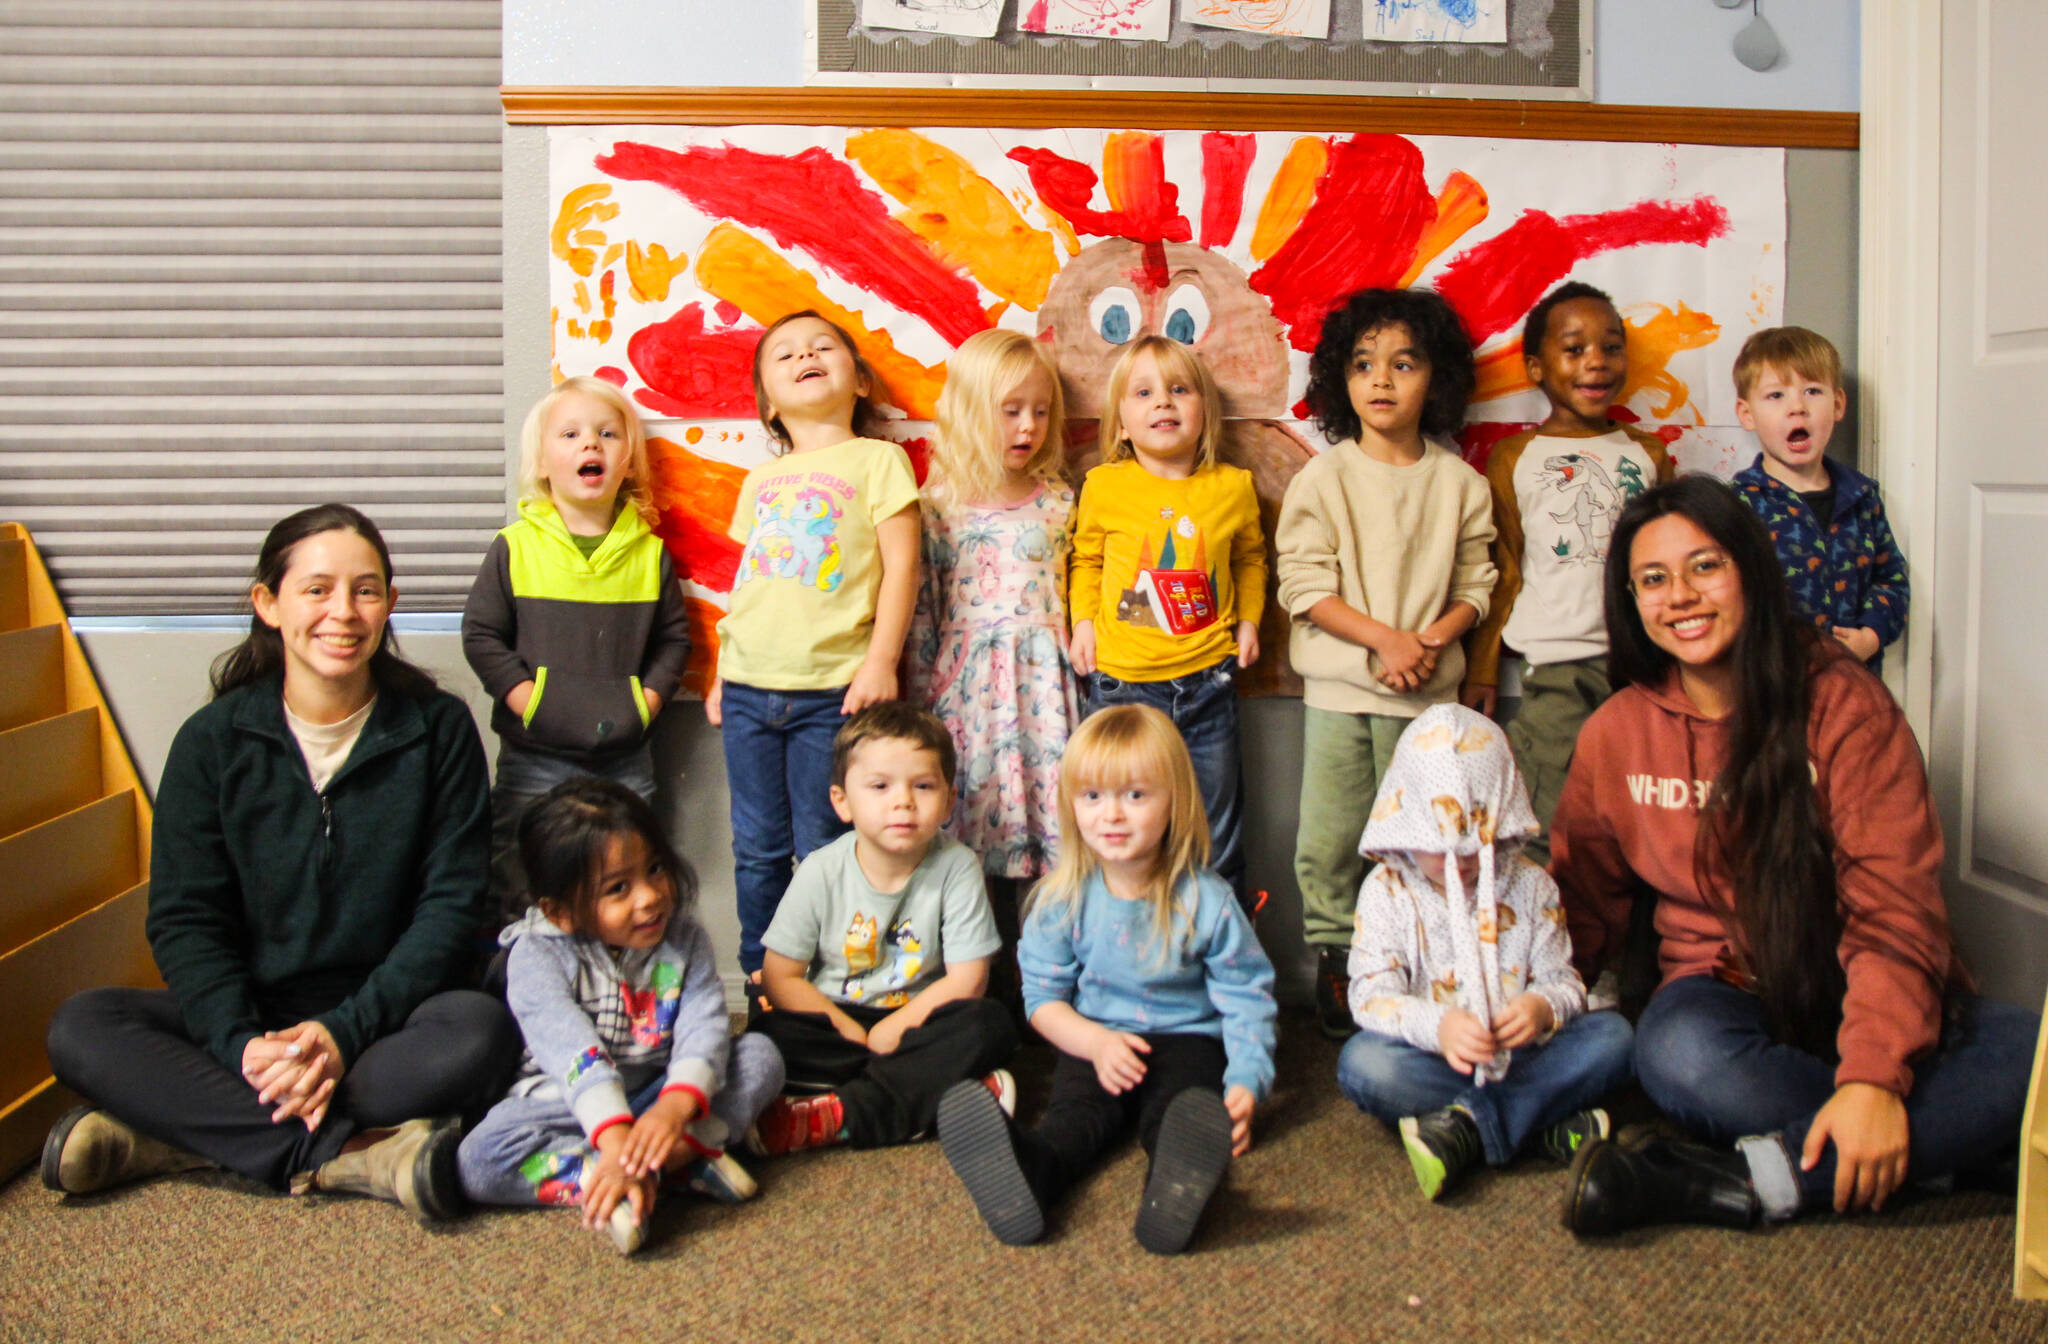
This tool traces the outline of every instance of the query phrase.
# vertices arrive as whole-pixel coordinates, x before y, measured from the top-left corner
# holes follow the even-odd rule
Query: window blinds
[[[265,530],[288,511],[334,498],[363,508],[391,543],[405,611],[457,609],[504,510],[500,200],[499,3],[481,0],[7,0],[0,8],[0,517],[31,527],[72,615],[195,614],[243,610],[249,573]]]

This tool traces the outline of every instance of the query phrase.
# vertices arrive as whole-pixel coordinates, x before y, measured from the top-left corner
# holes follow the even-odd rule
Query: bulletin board
[[[1134,89],[1228,92],[1408,95],[1590,101],[1593,75],[1593,0],[811,0],[808,35],[809,81],[815,84],[881,84],[895,86]],[[884,4],[930,30],[892,29],[865,22]],[[959,30],[992,27],[991,37],[963,35]],[[1027,24],[1066,32],[1026,32]]]

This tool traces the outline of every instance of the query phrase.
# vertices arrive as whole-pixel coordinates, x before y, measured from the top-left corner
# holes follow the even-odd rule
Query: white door
[[[2048,138],[2048,83],[2041,63],[2048,46],[2048,5],[2039,0],[1948,0],[1942,5],[1939,320],[1925,346],[1939,372],[1932,550],[1919,551],[1930,591],[1914,592],[1912,619],[1932,634],[1931,721],[1926,747],[1948,841],[1947,892],[1959,946],[1987,994],[2037,1007],[2048,984],[2048,175],[2042,171]]]

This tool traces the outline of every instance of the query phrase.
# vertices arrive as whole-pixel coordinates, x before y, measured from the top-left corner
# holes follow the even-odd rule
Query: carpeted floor
[[[59,1200],[28,1171],[0,1190],[0,1227],[15,1267],[0,1285],[0,1337],[9,1340],[211,1341],[674,1340],[767,1344],[783,1341],[1296,1341],[1822,1341],[2048,1341],[2048,1306],[2011,1300],[2012,1200],[1981,1194],[1946,1196],[1859,1221],[1820,1217],[1759,1234],[1663,1228],[1596,1245],[1578,1243],[1556,1224],[1562,1171],[1535,1161],[1481,1177],[1444,1207],[1421,1201],[1395,1138],[1345,1105],[1331,1082],[1336,1052],[1302,1017],[1285,1018],[1280,1076],[1296,1080],[1264,1113],[1258,1147],[1235,1167],[1190,1255],[1162,1260],[1139,1249],[1129,1232],[1143,1170],[1134,1146],[1057,1213],[1045,1244],[1009,1250],[989,1238],[934,1143],[883,1152],[802,1154],[767,1166],[757,1202],[732,1210],[675,1195],[659,1210],[649,1248],[625,1262],[565,1211],[489,1211],[431,1232],[375,1201],[271,1197],[220,1174],[182,1176],[85,1199]],[[1020,1060],[1026,1115],[1040,1102],[1050,1057],[1041,1048]]]

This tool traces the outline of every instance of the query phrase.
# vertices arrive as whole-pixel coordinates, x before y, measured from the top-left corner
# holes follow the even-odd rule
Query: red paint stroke
[[[1437,202],[1424,177],[1422,153],[1406,138],[1387,134],[1362,134],[1332,145],[1314,202],[1291,237],[1250,280],[1251,288],[1269,297],[1276,317],[1288,325],[1290,344],[1303,351],[1313,351],[1327,310],[1359,289],[1397,285],[1413,260],[1425,230],[1436,220]]]
[[[719,300],[712,310],[721,323],[729,326],[738,322],[743,315],[742,310],[729,300]]]
[[[1669,424],[1658,424],[1647,431],[1655,434],[1668,448],[1675,444],[1684,434],[1683,426]],[[1641,418],[1636,412],[1626,406],[1617,404],[1609,408],[1608,417],[1616,422],[1632,424],[1641,424]]]
[[[1048,19],[1048,0],[1037,0],[1019,25],[1026,31],[1044,33]]]
[[[1234,238],[1241,217],[1245,184],[1255,153],[1255,141],[1253,135],[1212,132],[1203,136],[1201,142],[1204,189],[1202,206],[1200,241],[1204,248],[1223,248]]]
[[[1171,277],[1164,250],[1164,244],[1156,241],[1144,243],[1141,248],[1141,264],[1127,272],[1127,277],[1136,288],[1148,293],[1157,293],[1165,289]]]
[[[690,418],[750,418],[756,411],[752,382],[752,356],[763,329],[752,327],[707,331],[702,305],[690,302],[669,318],[635,332],[628,341],[628,358],[646,386],[635,398],[659,414]]]
[[[1153,180],[1146,180],[1143,160],[1135,159],[1126,165],[1138,209],[1099,211],[1089,207],[1099,176],[1088,166],[1044,149],[1020,147],[1009,151],[1007,157],[1025,166],[1035,189],[1045,205],[1063,217],[1078,234],[1124,238],[1137,242],[1191,242],[1193,235],[1192,225],[1177,210],[1177,188],[1163,177],[1163,146],[1154,150],[1162,161]]]
[[[730,593],[742,549],[721,527],[712,526],[703,519],[677,508],[664,507],[659,510],[660,523],[656,529],[681,576],[715,591]]]
[[[608,365],[599,367],[593,370],[593,376],[611,383],[615,386],[623,387],[628,379],[625,371],[615,366]]]
[[[899,441],[900,445],[910,459],[916,483],[921,487],[925,484],[929,472],[933,447],[929,438],[921,436]]]
[[[1526,210],[1508,229],[1452,258],[1437,278],[1436,288],[1461,316],[1475,344],[1521,320],[1545,292],[1567,277],[1575,265],[1605,251],[1647,244],[1687,243],[1702,247],[1730,231],[1728,212],[1710,195],[1683,202],[1648,200],[1611,211],[1559,218],[1537,209]]]
[[[677,192],[705,213],[767,231],[781,247],[802,250],[859,289],[927,322],[943,339],[956,344],[991,325],[973,283],[938,260],[918,236],[895,220],[881,196],[861,185],[851,166],[814,146],[791,156],[770,155],[731,146],[671,150],[621,141],[595,161],[598,170],[618,179],[651,181]]]
[[[1483,473],[1495,447],[1507,436],[1535,427],[1535,422],[1481,422],[1470,422],[1458,428],[1455,435],[1464,460],[1475,469]]]

